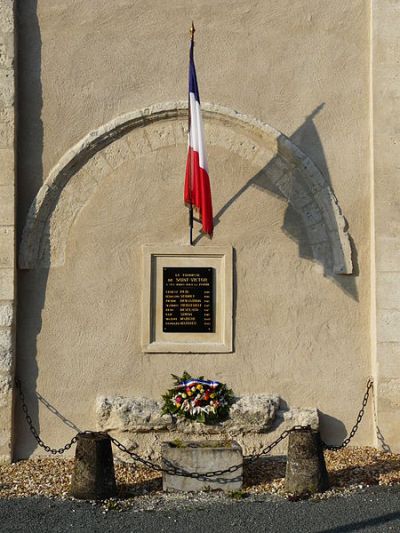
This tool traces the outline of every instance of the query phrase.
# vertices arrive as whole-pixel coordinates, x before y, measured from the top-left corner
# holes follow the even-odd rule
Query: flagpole
[[[189,213],[189,241],[191,246],[193,246],[193,208],[192,204],[190,204]]]
[[[190,246],[193,246],[193,208],[192,199],[193,189],[192,178],[193,174],[192,170],[193,162],[192,164],[193,158],[190,164],[190,196],[189,219],[189,240]],[[188,122],[189,134],[190,132],[190,124],[191,120],[190,113],[190,94],[189,92],[188,105]],[[191,28],[190,29],[191,41],[194,45],[194,38],[195,28],[192,20]]]

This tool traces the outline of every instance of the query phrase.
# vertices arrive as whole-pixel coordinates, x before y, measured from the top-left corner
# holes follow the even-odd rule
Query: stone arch
[[[285,135],[265,123],[222,106],[206,103],[202,107],[206,118],[216,120],[227,126],[239,126],[244,132],[240,140],[219,137],[210,141],[217,143],[245,158],[253,161],[262,168],[252,182],[257,186],[261,181],[268,182],[268,188],[283,196],[300,216],[306,230],[314,259],[323,263],[326,271],[335,274],[351,274],[353,270],[350,242],[346,222],[341,212],[337,199],[323,175],[310,158],[305,154]],[[170,124],[175,119],[185,119],[187,115],[187,104],[183,102],[159,104],[123,115],[91,132],[68,151],[52,169],[33,202],[28,213],[23,231],[19,255],[19,265],[21,269],[32,269],[41,266],[56,266],[64,263],[64,255],[69,229],[86,200],[105,175],[124,158],[124,148],[117,153],[107,154],[108,147],[136,128],[143,128],[153,123]],[[86,165],[94,165],[97,171],[86,175],[87,180],[74,203],[74,208],[65,209],[63,223],[58,226],[56,238],[44,239],[48,232],[49,221],[60,206],[61,195],[73,178]],[[141,153],[176,143],[177,131],[168,126],[160,129],[156,142],[149,142],[141,147]],[[44,252],[42,243],[53,240],[52,249]],[[106,162],[99,160],[101,150],[105,150]],[[246,142],[246,132],[253,137],[253,141]],[[185,133],[181,127],[181,142]],[[131,147],[130,155],[137,149]]]

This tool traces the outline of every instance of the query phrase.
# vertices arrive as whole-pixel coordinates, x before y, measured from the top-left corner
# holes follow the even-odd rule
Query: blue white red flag
[[[198,210],[202,224],[202,231],[212,237],[213,231],[213,223],[212,200],[206,153],[205,148],[204,131],[201,114],[200,101],[196,72],[194,61],[194,41],[192,36],[190,51],[189,76],[189,120],[188,151],[185,177],[184,198],[186,205],[191,206]]]

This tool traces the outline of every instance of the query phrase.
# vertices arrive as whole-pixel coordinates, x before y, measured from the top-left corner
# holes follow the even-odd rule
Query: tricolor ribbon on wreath
[[[217,381],[204,380],[198,379],[191,379],[193,380],[188,380],[180,383],[176,388],[183,388],[195,386],[200,384],[201,385],[206,386],[212,388],[217,388],[221,383]]]

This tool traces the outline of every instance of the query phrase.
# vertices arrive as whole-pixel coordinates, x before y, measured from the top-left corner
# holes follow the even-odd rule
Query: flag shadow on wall
[[[313,251],[303,219],[293,206],[288,202],[285,214],[282,229],[286,235],[297,243],[300,257],[323,264],[324,276],[330,279],[348,295],[358,302],[358,292],[355,278],[359,275],[358,258],[357,249],[351,236],[348,232],[351,247],[353,270],[353,274],[349,275],[335,274],[332,269],[331,258],[323,255],[316,258]],[[323,103],[307,116],[303,123],[289,138],[293,143],[301,148],[306,153],[310,155],[314,163],[318,167],[326,181],[326,185],[334,192],[323,147],[313,118],[325,107]],[[261,191],[266,192],[286,201],[287,199],[268,177],[268,172],[274,168],[276,160],[279,156],[275,156],[267,165],[243,185],[219,210],[214,216],[214,227],[218,226],[227,210],[234,206],[235,202],[251,187],[255,187]],[[307,189],[304,176],[299,173],[292,173],[293,184],[303,185]],[[195,245],[204,237],[200,233],[194,241]],[[346,232],[348,230],[346,221]]]

